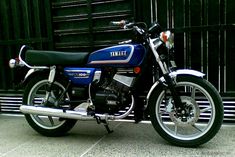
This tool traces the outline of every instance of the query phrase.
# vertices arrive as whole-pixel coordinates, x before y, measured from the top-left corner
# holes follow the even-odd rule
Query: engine
[[[110,82],[110,83],[105,82],[98,90],[95,95],[94,100],[95,109],[97,113],[104,113],[113,114],[117,112],[122,109],[125,109],[131,102],[130,88],[131,88],[135,79],[134,77],[126,76],[122,74],[115,74]],[[109,85],[104,85],[107,84]]]

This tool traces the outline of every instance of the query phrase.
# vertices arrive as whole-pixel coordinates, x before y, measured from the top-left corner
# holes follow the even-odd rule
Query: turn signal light
[[[139,74],[141,72],[141,68],[140,67],[136,67],[135,66],[134,71],[135,74]]]
[[[170,48],[174,47],[174,37],[173,33],[172,33],[169,31],[164,31],[166,32],[161,32],[160,35],[160,39],[165,43],[167,48],[172,49]]]

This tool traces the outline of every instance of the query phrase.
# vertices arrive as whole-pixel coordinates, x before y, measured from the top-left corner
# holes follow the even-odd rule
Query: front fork
[[[165,80],[168,87],[169,88],[172,95],[173,99],[175,103],[175,106],[177,110],[179,109],[180,111],[183,107],[183,105],[181,100],[175,88],[176,83],[175,82],[171,77],[169,74],[170,73],[170,69],[168,69],[168,67],[164,61],[163,63],[157,51],[157,48],[163,43],[160,38],[153,39],[149,38],[148,40],[149,44],[150,47],[161,70],[163,74],[163,76]],[[173,62],[171,62],[173,69],[173,71],[176,67],[175,63]]]
[[[167,74],[163,74],[165,75],[163,76],[170,91],[172,95],[174,101],[175,107],[178,111],[183,109],[184,107],[180,97],[176,90],[175,85],[176,87],[176,83],[175,81],[169,74],[168,72]]]

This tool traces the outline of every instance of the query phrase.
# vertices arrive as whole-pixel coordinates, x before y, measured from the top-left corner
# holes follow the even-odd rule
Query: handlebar
[[[122,20],[120,21],[112,21],[111,20],[110,25],[116,26],[120,26],[120,27],[125,29],[132,28],[134,28],[132,27],[136,24],[132,22],[128,22],[127,20]]]
[[[111,21],[110,24],[114,26],[118,26],[124,29],[132,29],[139,33],[139,34],[144,36],[144,38],[146,38],[150,36],[152,37],[159,36],[162,31],[162,29],[158,22],[154,22],[149,29],[146,24],[147,23],[141,22],[130,22],[126,20],[122,20],[120,21]]]

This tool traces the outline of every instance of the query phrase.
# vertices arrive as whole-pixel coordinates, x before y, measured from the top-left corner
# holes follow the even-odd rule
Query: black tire
[[[67,119],[61,119],[57,117],[49,117],[37,115],[27,114],[25,114],[25,117],[30,126],[36,131],[41,134],[45,136],[53,137],[66,135],[65,134],[70,130],[71,130],[76,123],[77,120]],[[36,101],[39,101],[40,97],[32,101],[33,97],[33,92],[36,96],[37,89],[41,96],[43,92],[43,88],[39,86],[43,86],[47,81],[48,80],[46,76],[36,76],[38,77],[33,77],[28,83],[25,89],[23,97],[23,104],[26,105],[41,105]],[[61,90],[65,90],[65,85],[63,81],[61,80],[56,80],[55,83],[55,89]],[[68,96],[68,94],[65,95]]]
[[[157,86],[152,93],[149,100],[150,114],[151,123],[160,136],[172,144],[179,146],[188,147],[195,147],[205,143],[212,139],[216,134],[219,130],[222,124],[223,120],[223,107],[222,100],[219,94],[212,84],[206,80],[201,78],[187,75],[181,75],[177,77],[176,81],[177,83],[176,88],[181,98],[182,102],[185,102],[190,109],[190,113],[188,116],[186,121],[182,121],[182,117],[178,116],[177,115],[174,109],[168,108],[171,106],[169,102],[171,101],[173,105],[171,96],[166,88],[162,85]],[[188,87],[183,86],[192,86],[192,88]],[[192,92],[190,95],[190,91]],[[201,94],[198,92],[202,92]]]

